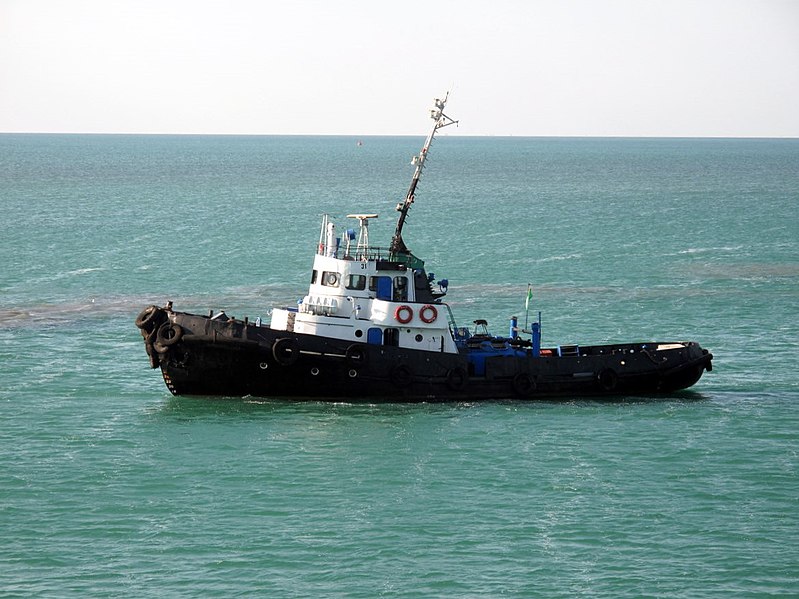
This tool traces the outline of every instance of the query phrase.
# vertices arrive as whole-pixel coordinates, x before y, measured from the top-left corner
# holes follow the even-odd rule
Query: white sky
[[[240,133],[245,134],[426,134],[426,112],[435,96],[453,89],[447,112],[462,122],[448,134],[479,135],[702,136],[799,137],[799,0],[404,0],[0,0],[0,132]]]

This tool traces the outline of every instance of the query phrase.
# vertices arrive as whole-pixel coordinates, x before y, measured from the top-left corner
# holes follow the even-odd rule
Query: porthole
[[[311,370],[311,374],[314,376],[318,376],[320,371],[319,372],[319,368],[315,367],[314,366]]]
[[[415,337],[416,342],[421,343],[423,340],[423,335],[419,334],[418,333]]]

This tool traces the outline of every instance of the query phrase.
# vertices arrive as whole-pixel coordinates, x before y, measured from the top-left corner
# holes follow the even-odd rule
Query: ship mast
[[[402,238],[402,231],[409,209],[414,201],[416,188],[420,179],[429,150],[438,129],[458,122],[445,115],[443,111],[447,101],[449,92],[442,99],[435,99],[435,108],[431,109],[431,117],[435,123],[422,148],[421,152],[412,158],[412,163],[416,166],[409,189],[404,200],[397,204],[396,210],[400,213],[390,247],[391,254],[404,253],[410,253]]]

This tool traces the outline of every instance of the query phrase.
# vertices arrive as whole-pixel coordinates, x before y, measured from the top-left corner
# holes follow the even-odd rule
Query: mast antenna
[[[453,124],[457,125],[458,121],[452,119],[443,112],[448,99],[449,91],[443,99],[435,99],[435,106],[430,112],[430,116],[435,122],[433,128],[427,138],[419,154],[413,157],[412,164],[416,166],[409,189],[404,200],[398,203],[396,209],[400,213],[390,247],[391,253],[410,253],[402,238],[402,230],[410,208],[414,201],[416,189],[422,173],[432,142],[437,131],[442,128]]]

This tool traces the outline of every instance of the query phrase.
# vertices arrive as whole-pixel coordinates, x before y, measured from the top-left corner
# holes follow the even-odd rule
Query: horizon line
[[[66,131],[55,132],[49,131],[0,131],[0,135],[53,135],[76,136],[125,136],[220,137],[344,137],[357,139],[362,138],[413,137],[425,137],[424,133],[412,134],[408,133],[386,134],[375,133],[367,134],[341,133],[210,133],[184,132],[88,132]],[[598,135],[551,134],[531,135],[503,134],[466,134],[449,133],[442,134],[441,138],[451,137],[470,138],[489,138],[550,139],[709,139],[794,140],[799,139],[799,135],[676,135],[626,135],[620,134]]]

